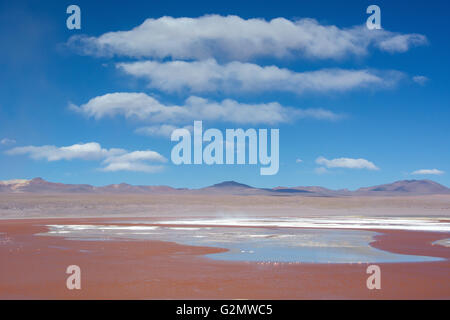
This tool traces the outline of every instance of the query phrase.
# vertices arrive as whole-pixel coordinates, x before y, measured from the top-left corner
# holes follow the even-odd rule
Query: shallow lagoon
[[[195,227],[183,226],[179,227],[138,225],[49,225],[49,232],[40,235],[61,236],[71,240],[106,241],[123,240],[127,241],[140,240],[154,240],[174,242],[185,245],[216,247],[230,249],[226,252],[207,255],[210,259],[233,261],[268,262],[309,263],[365,263],[410,262],[437,261],[443,259],[430,257],[396,254],[373,248],[369,244],[377,233],[363,230],[305,229],[272,227],[264,228],[240,227]]]

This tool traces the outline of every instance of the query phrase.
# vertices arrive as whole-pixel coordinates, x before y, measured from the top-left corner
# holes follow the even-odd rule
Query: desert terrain
[[[1,193],[0,198],[0,275],[0,298],[5,299],[401,299],[450,299],[450,248],[444,244],[450,236],[448,231],[389,230],[385,228],[367,230],[376,234],[369,243],[371,248],[397,254],[440,258],[437,262],[377,263],[382,271],[382,290],[368,290],[366,284],[368,263],[361,261],[353,263],[298,263],[227,261],[210,258],[216,253],[227,252],[227,248],[208,246],[194,246],[179,242],[113,238],[103,241],[54,236],[49,231],[51,226],[97,226],[113,225],[138,226],[143,224],[153,227],[157,221],[174,221],[174,230],[180,219],[273,219],[277,217],[303,218],[342,217],[355,219],[372,218],[432,219],[435,223],[449,224],[450,218],[450,195],[433,195],[389,197],[320,197],[259,195],[133,194],[65,194]],[[78,264],[82,271],[82,290],[67,290],[65,267]],[[264,230],[283,229],[273,227]]]
[[[0,193],[0,219],[14,218],[97,217],[166,217],[219,216],[223,215],[254,216],[291,215],[290,216],[393,216],[450,217],[450,195],[437,195],[382,197],[315,197],[293,196],[272,196],[204,195],[188,194],[182,195],[124,194],[56,194],[16,193]]]

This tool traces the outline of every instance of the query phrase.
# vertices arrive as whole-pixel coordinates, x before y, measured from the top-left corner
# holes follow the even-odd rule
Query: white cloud
[[[158,153],[154,151],[133,151],[133,152],[107,157],[104,161],[105,163],[124,162],[131,162],[142,161],[149,160],[147,161],[165,162],[167,161],[163,156]]]
[[[329,160],[323,157],[320,157],[316,159],[316,163],[320,165],[322,165],[328,168],[341,168],[362,169],[376,170],[380,169],[371,162],[365,159],[339,158]]]
[[[319,168],[315,168],[314,171],[317,174],[324,174],[328,173],[328,170],[326,168],[322,167],[317,167]]]
[[[100,169],[102,171],[108,172],[127,171],[138,172],[153,173],[160,172],[163,168],[163,166],[148,165],[140,162],[119,162],[117,163],[113,163],[109,164],[105,167]]]
[[[425,85],[429,80],[430,79],[425,76],[417,75],[412,78],[414,82],[418,83],[420,85]]]
[[[160,171],[164,167],[160,166],[150,165],[146,162],[157,162],[164,163],[168,160],[158,153],[154,151],[136,151],[120,155],[108,157],[103,162],[106,166],[100,170],[107,171],[134,171],[151,173]]]
[[[168,57],[175,59],[204,59],[212,57],[219,57],[235,60],[247,60],[254,57],[271,56],[279,58],[296,56],[325,59],[330,58],[340,58],[350,55],[359,56],[367,54],[369,47],[375,47],[381,50],[391,52],[404,52],[413,46],[424,45],[427,41],[425,36],[417,34],[403,34],[382,30],[371,31],[364,26],[358,26],[350,28],[341,28],[331,25],[322,25],[315,20],[306,18],[293,21],[283,18],[278,18],[268,21],[261,19],[243,19],[237,16],[206,15],[198,18],[175,18],[166,16],[156,19],[147,19],[140,25],[128,31],[108,32],[98,37],[78,36],[73,36],[68,40],[68,45],[77,49],[84,54],[102,56],[125,56],[138,58],[147,57],[162,59]]]
[[[123,153],[126,151],[122,149],[105,149],[101,147],[99,143],[93,142],[88,143],[75,144],[70,146],[58,147],[50,145],[40,146],[31,146],[17,147],[7,151],[6,153],[10,155],[18,155],[27,154],[33,159],[46,159],[47,161],[70,160],[74,159],[93,160],[101,159],[110,156]]]
[[[43,146],[34,146],[16,147],[5,152],[9,155],[27,155],[31,158],[37,160],[44,159],[50,162],[54,161],[80,159],[83,160],[101,160],[104,167],[100,170],[107,171],[131,171],[154,172],[160,170],[161,166],[151,166],[147,162],[158,162],[163,163],[167,161],[163,156],[156,152],[150,150],[129,152],[123,149],[114,148],[108,149],[102,148],[100,144],[95,142],[83,143],[69,146],[59,147],[49,145]]]
[[[194,96],[189,97],[182,106],[164,104],[144,93],[126,93],[112,93],[96,97],[81,106],[70,105],[70,108],[91,117],[98,119],[110,116],[122,115],[128,118],[136,118],[158,124],[188,123],[197,120],[206,120],[228,122],[239,124],[274,124],[290,122],[298,118],[312,118],[322,120],[335,120],[340,118],[341,116],[330,111],[322,109],[297,109],[290,107],[285,107],[276,102],[256,104],[247,104],[228,99],[218,102],[213,101]]]
[[[329,110],[327,110],[320,108],[310,108],[308,109],[296,109],[296,112],[291,116],[293,116],[295,120],[296,118],[303,119],[309,118],[319,120],[323,120],[334,121],[339,120],[345,117],[345,115],[339,114],[337,114]]]
[[[302,163],[303,161],[303,160],[298,158],[297,160],[296,158],[296,163]]]
[[[0,144],[5,145],[11,145],[16,143],[16,141],[14,139],[4,138],[0,140]]]
[[[170,137],[173,131],[181,127],[177,126],[167,124],[163,124],[161,125],[157,125],[151,126],[141,127],[135,130],[136,133],[144,135],[153,136]],[[193,130],[193,125],[183,126],[182,128],[189,130],[191,133]]]
[[[404,52],[408,51],[411,47],[423,45],[427,43],[427,40],[425,36],[417,34],[408,34],[404,35],[397,35],[388,37],[378,42],[377,46],[384,51],[392,53],[400,52]]]
[[[411,174],[416,175],[441,175],[445,173],[446,172],[436,169],[420,169],[422,170],[417,170],[411,173]]]
[[[233,62],[222,65],[218,64],[214,59],[190,62],[180,61],[159,62],[155,61],[142,61],[127,63],[120,63],[116,66],[128,74],[148,80],[149,87],[158,89],[167,92],[186,90],[193,92],[253,92],[276,91],[292,92],[298,94],[306,92],[346,91],[353,89],[365,87],[390,87],[399,81],[403,76],[402,72],[394,71],[381,72],[366,70],[327,69],[316,71],[298,73],[275,66],[269,66],[263,67],[250,63]]]

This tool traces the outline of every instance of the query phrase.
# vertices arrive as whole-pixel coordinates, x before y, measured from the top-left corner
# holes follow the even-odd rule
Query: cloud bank
[[[7,151],[6,154],[11,155],[27,155],[31,158],[37,160],[46,160],[50,162],[64,160],[72,160],[76,159],[87,160],[101,160],[104,166],[99,170],[106,171],[130,171],[155,172],[161,169],[161,166],[157,166],[149,165],[150,162],[156,162],[163,163],[167,161],[163,156],[156,152],[150,150],[129,152],[123,149],[114,148],[108,149],[102,148],[100,144],[96,142],[89,142],[60,147],[51,145],[39,146],[32,146],[16,147]]]
[[[138,93],[116,92],[93,98],[83,105],[78,106],[71,104],[70,108],[89,117],[100,119],[105,117],[120,116],[127,118],[135,118],[157,124],[169,124],[190,123],[195,120],[228,122],[238,124],[265,124],[270,125],[291,122],[295,119],[310,118],[321,120],[339,120],[342,116],[325,109],[299,109],[283,106],[276,102],[253,104],[242,103],[229,99],[217,102],[195,96],[191,96],[185,100],[184,105],[167,105],[144,93]]]
[[[128,31],[108,32],[97,37],[81,36],[73,36],[68,40],[68,45],[77,49],[83,54],[99,56],[120,56],[138,58],[150,58],[195,59],[200,60],[217,57],[233,60],[247,60],[257,57],[270,57],[283,58],[302,57],[318,59],[339,59],[349,55],[356,56],[366,55],[370,47],[392,53],[408,51],[411,47],[424,45],[428,42],[425,36],[418,34],[403,34],[382,30],[368,30],[364,25],[350,28],[341,28],[331,25],[323,25],[313,19],[306,18],[292,21],[284,18],[276,18],[269,21],[262,19],[244,19],[238,16],[207,15],[196,18],[175,18],[167,16],[156,19],[147,19],[140,25]]]
[[[142,61],[127,63],[120,63],[116,66],[129,75],[146,79],[149,87],[158,89],[167,92],[174,92],[184,90],[197,93],[210,92],[258,92],[273,91],[292,92],[298,94],[306,92],[346,91],[358,88],[370,87],[390,87],[396,84],[403,76],[402,72],[394,71],[384,71],[328,69],[306,72],[295,72],[275,66],[269,66],[263,67],[250,63],[233,62],[222,65],[218,64],[213,58],[208,60],[188,62],[182,61],[159,62],[155,61]]]

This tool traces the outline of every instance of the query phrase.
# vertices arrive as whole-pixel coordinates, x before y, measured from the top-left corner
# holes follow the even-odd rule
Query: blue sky
[[[40,177],[52,181],[101,185],[124,182],[132,184],[164,184],[179,187],[199,187],[225,180],[234,180],[262,187],[276,186],[319,185],[331,188],[354,188],[406,179],[431,179],[450,186],[449,120],[450,116],[448,83],[450,22],[446,15],[450,7],[447,1],[320,1],[130,1],[126,4],[122,1],[25,1],[19,4],[0,0],[0,36],[3,44],[0,53],[0,180]],[[149,102],[163,108],[174,105],[189,109],[186,99],[192,96],[206,99],[199,108],[208,116],[204,126],[218,128],[280,128],[280,171],[274,176],[260,176],[259,166],[173,165],[170,161],[170,151],[175,144],[166,136],[142,133],[149,127],[193,125],[193,120],[180,116],[162,119],[144,114]],[[227,115],[227,107],[220,102],[229,98],[242,110],[275,102],[289,116],[276,122],[269,107],[269,113],[254,115],[261,120],[255,124],[236,113],[220,117],[210,112],[209,104],[219,104]],[[380,6],[382,30],[365,30],[366,9],[371,3]],[[66,7],[76,3],[81,9],[81,30],[67,30]],[[161,26],[163,16],[172,17],[174,25],[179,28],[182,16],[192,18],[193,23],[181,28],[189,37],[172,34]],[[140,34],[128,33],[123,39],[118,31],[129,31],[141,25],[147,18],[152,24]],[[123,115],[134,104],[142,112],[129,118]],[[205,30],[216,39],[209,44],[197,34]],[[274,27],[269,21],[280,17],[287,29]],[[211,74],[220,74],[219,80],[210,81]],[[208,20],[201,18],[208,14],[217,15]],[[265,41],[248,43],[259,37]],[[203,71],[192,74],[200,65]],[[102,41],[108,41],[108,47],[101,46]],[[263,75],[268,77],[267,83],[261,80]],[[111,163],[120,165],[107,169]]]

